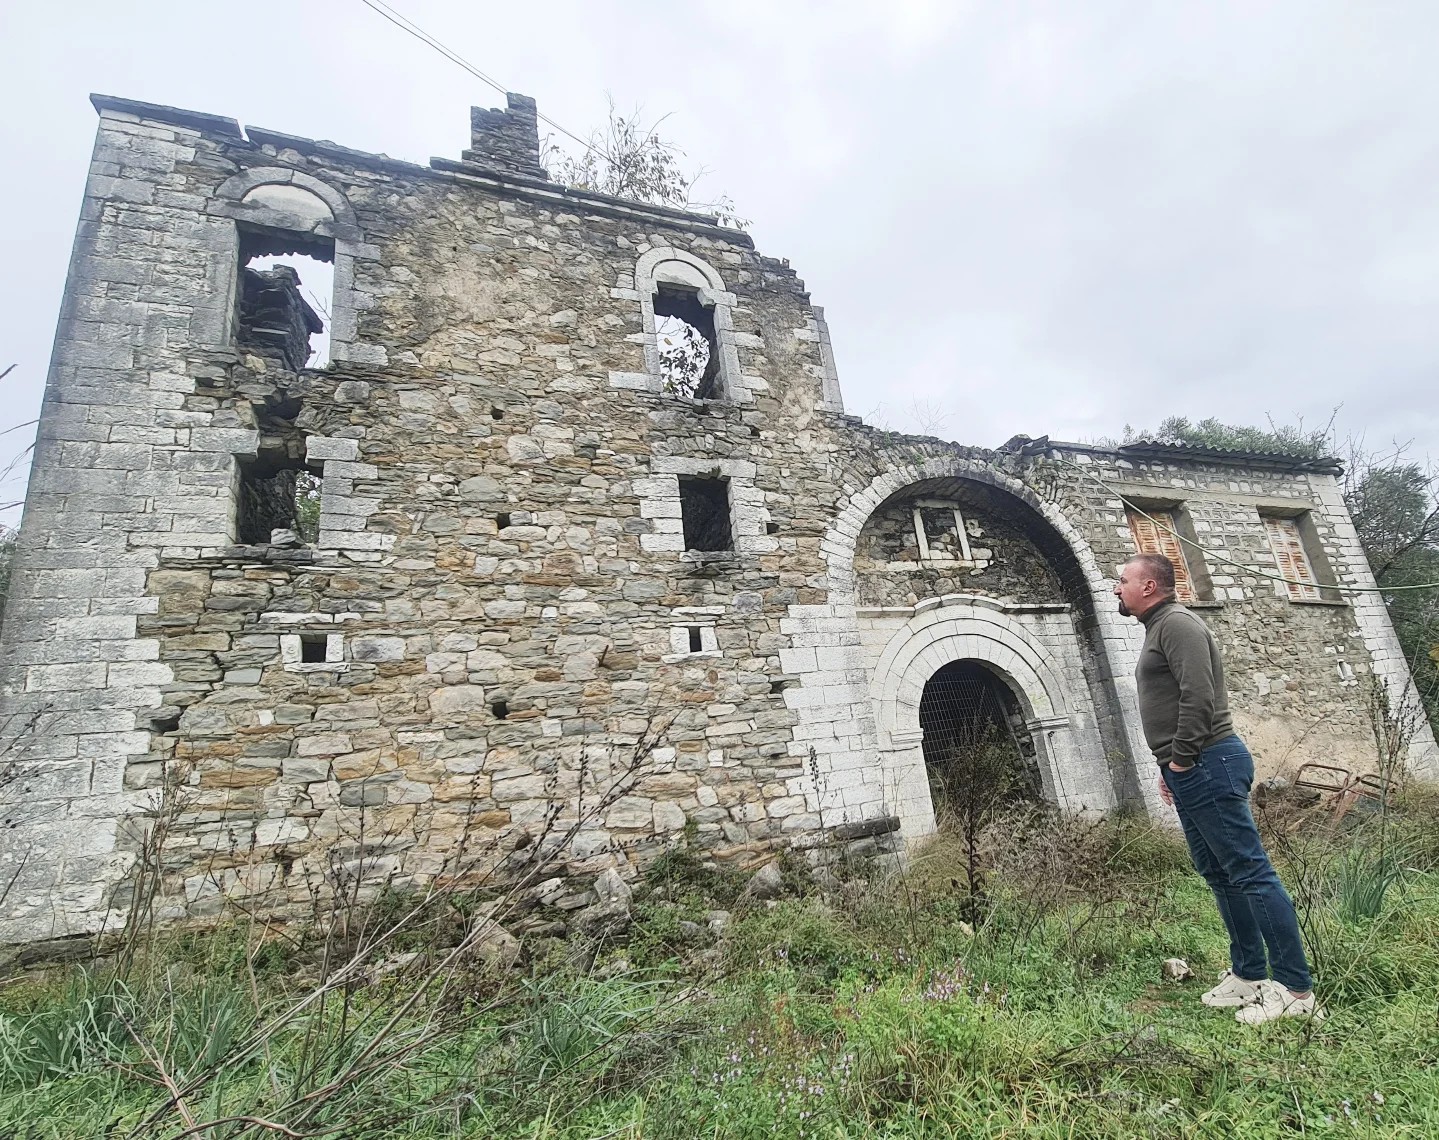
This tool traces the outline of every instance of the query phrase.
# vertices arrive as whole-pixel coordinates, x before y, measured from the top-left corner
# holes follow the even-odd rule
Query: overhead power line
[[[399,28],[438,52],[443,56],[502,94],[509,94],[509,88],[470,63],[435,37],[398,12],[383,0],[360,0],[368,7]],[[537,111],[538,119],[593,153],[604,157],[590,142],[567,129],[550,117]]]
[[[1439,581],[1409,585],[1364,587],[1304,582],[1259,570],[1215,552],[1184,536],[1135,505],[1120,491],[1084,468],[1060,457],[1059,461],[1077,471],[1120,499],[1125,505],[1183,544],[1199,551],[1208,559],[1236,567],[1252,575],[1288,585],[1313,586],[1345,593],[1380,593],[1424,589],[1439,589]],[[363,4],[399,28],[428,46],[501,94],[509,94],[510,89],[475,66],[382,0],[360,0]],[[537,112],[538,119],[591,152],[604,157],[590,142],[569,130],[550,117]]]

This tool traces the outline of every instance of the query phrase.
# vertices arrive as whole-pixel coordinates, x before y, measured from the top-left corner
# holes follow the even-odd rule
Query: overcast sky
[[[1416,456],[1439,455],[1439,112],[1439,4],[1429,3],[978,3],[914,0],[857,3],[730,0],[726,4],[392,0],[395,7],[568,128],[584,135],[604,117],[604,95],[668,118],[666,132],[712,172],[700,190],[732,196],[763,253],[790,259],[828,315],[848,409],[902,429],[943,414],[942,435],[992,447],[1017,432],[1092,439],[1177,414],[1262,424],[1266,415],[1320,425],[1338,403],[1340,434],[1364,433],[1372,445],[1413,439]],[[422,162],[467,146],[469,105],[502,105],[502,97],[354,0],[140,0],[0,5],[0,153],[6,275],[0,283],[0,365],[18,365],[1,387],[0,429],[36,416],[94,129],[90,90],[236,117],[242,122]],[[7,455],[24,447],[33,428],[0,436]]]

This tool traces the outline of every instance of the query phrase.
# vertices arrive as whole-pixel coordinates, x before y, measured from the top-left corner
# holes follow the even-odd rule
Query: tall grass
[[[736,895],[734,881],[675,856],[636,895],[636,929],[586,945],[551,943],[509,972],[487,966],[466,942],[471,901],[385,898],[350,915],[346,940],[328,931],[277,943],[240,924],[210,935],[157,938],[142,947],[124,979],[104,964],[19,978],[0,989],[0,1136],[40,1138],[478,1137],[575,1138],[1044,1136],[1063,1137],[1439,1136],[1434,1003],[1439,992],[1439,890],[1421,856],[1394,860],[1400,871],[1376,897],[1366,831],[1311,834],[1293,848],[1314,890],[1301,898],[1329,1021],[1250,1030],[1196,1000],[1207,982],[1163,982],[1159,962],[1184,956],[1204,979],[1227,962],[1227,946],[1207,888],[1190,869],[1176,837],[1139,819],[1085,821],[1035,812],[1006,819],[982,842],[984,911],[973,910],[966,840],[941,835],[894,876],[859,867],[829,895],[790,874],[792,896],[768,905]],[[724,940],[675,938],[676,919],[723,901],[733,915]],[[1397,811],[1389,852],[1408,851],[1405,828],[1426,826]],[[639,945],[657,965],[625,969]]]

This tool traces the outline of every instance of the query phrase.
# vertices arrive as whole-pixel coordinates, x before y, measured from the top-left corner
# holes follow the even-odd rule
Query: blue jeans
[[[1161,764],[1161,774],[1172,795],[1196,870],[1209,883],[1230,939],[1231,967],[1237,977],[1254,982],[1269,976],[1292,991],[1303,992],[1312,988],[1295,909],[1264,849],[1250,809],[1249,797],[1254,775],[1253,759],[1240,737],[1231,736],[1204,750],[1193,767],[1178,773]]]

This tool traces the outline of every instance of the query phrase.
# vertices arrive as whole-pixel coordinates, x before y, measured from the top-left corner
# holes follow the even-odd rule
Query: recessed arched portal
[[[880,779],[888,808],[899,818],[902,835],[911,840],[935,831],[936,815],[924,750],[925,727],[920,716],[926,688],[934,676],[956,661],[981,666],[1005,688],[997,697],[1016,706],[1024,727],[1019,740],[1032,742],[1041,796],[1066,810],[1105,809],[1114,805],[1112,783],[1099,733],[1089,710],[1070,698],[1083,693],[1067,607],[1025,605],[970,595],[956,595],[932,600],[906,621],[869,619],[871,634],[885,638],[869,666]]]
[[[922,749],[935,817],[941,822],[948,816],[961,823],[981,817],[1003,804],[1039,797],[1041,785],[1034,742],[1017,695],[1001,676],[975,659],[953,661],[934,672],[924,686],[919,707]]]

